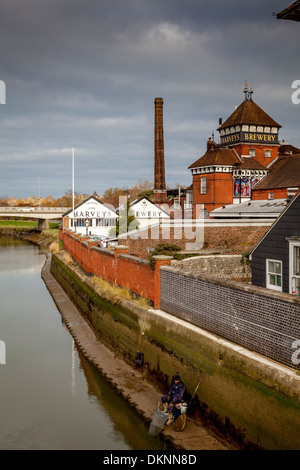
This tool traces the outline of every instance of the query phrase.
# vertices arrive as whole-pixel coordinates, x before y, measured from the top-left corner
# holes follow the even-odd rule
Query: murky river
[[[142,421],[114,391],[94,367],[85,360],[75,347],[72,337],[62,321],[59,313],[41,277],[41,271],[45,258],[43,253],[37,246],[19,241],[0,237],[0,403],[0,449],[13,450],[47,450],[51,449],[64,450],[157,450],[166,448],[163,443],[147,434],[149,428]]]

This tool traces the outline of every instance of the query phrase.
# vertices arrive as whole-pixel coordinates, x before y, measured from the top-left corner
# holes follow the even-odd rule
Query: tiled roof
[[[221,148],[215,148],[217,149],[212,149],[207,152],[201,157],[188,167],[189,169],[207,166],[226,165],[231,166],[235,166],[236,164],[242,162],[238,156],[235,151],[231,149]]]
[[[232,126],[241,124],[256,125],[276,127],[282,127],[274,120],[253,101],[251,100],[244,100],[237,108],[228,118],[221,126],[219,126],[218,130]]]
[[[300,21],[300,0],[298,0],[290,5],[286,8],[276,15],[278,19],[284,19],[289,20]]]
[[[267,170],[267,168],[261,163],[254,158],[252,157],[245,157],[243,161],[243,162],[240,163],[236,165],[236,168],[241,169],[261,170]]]
[[[300,187],[300,153],[295,155],[281,156],[272,164],[270,168],[270,172],[268,176],[255,186],[255,190],[260,190],[281,188],[296,187]]]
[[[287,143],[281,143],[281,144],[278,150],[278,154],[281,155],[286,155],[290,154],[291,155],[296,154],[300,154],[300,149],[293,146]]]

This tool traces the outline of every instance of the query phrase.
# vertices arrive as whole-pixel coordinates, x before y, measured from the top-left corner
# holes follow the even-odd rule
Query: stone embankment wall
[[[189,411],[189,415],[235,441],[241,448],[284,449],[300,449],[300,409],[299,405],[300,377],[296,372],[252,352],[246,349],[163,311],[142,308],[132,301],[120,301],[112,302],[97,294],[93,286],[91,278],[83,273],[78,266],[67,266],[59,255],[52,257],[51,272],[80,310],[83,316],[92,327],[100,341],[135,368],[136,352],[142,352],[144,360],[141,369],[146,379],[156,384],[158,389],[163,393],[167,391],[172,374],[179,373],[186,384],[189,397],[193,392],[200,378],[203,380]]]
[[[251,267],[247,260],[247,258],[241,255],[220,255],[204,255],[187,258],[183,260],[172,260],[172,267],[185,271],[191,271],[198,274],[203,274],[206,276],[213,276],[224,279],[230,279],[238,281],[251,281]]]

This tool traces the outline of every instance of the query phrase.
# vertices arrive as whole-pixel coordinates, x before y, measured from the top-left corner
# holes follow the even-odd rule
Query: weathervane
[[[245,88],[244,86],[243,90],[245,94],[245,100],[250,101],[252,101],[252,96],[253,92],[252,89],[249,90],[247,82],[245,80]]]

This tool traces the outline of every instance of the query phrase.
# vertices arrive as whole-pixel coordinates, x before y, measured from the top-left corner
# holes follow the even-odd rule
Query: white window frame
[[[200,179],[200,194],[206,194],[207,192],[207,178],[205,176]]]
[[[282,261],[280,260],[270,259],[266,259],[266,286],[269,290],[270,289],[282,292],[283,277],[282,274]],[[280,274],[274,272],[270,272],[269,269],[269,262],[279,263],[280,265]],[[276,276],[280,276],[281,278],[281,284],[280,286],[276,286],[276,285],[270,283],[269,276],[271,274],[272,274]]]
[[[255,157],[256,153],[255,148],[249,148],[249,156],[251,157]]]
[[[267,149],[265,151],[265,157],[267,158],[271,158],[271,150]]]
[[[289,241],[289,291],[291,294],[295,294],[295,285],[293,280],[296,276],[299,279],[300,275],[295,275],[294,272],[294,248],[296,247],[300,247],[300,241]]]

